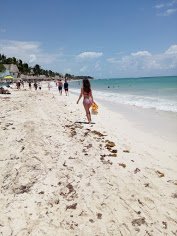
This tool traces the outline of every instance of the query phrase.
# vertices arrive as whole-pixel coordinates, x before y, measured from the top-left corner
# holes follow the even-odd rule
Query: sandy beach
[[[98,236],[111,235],[115,236],[140,235],[154,236],[163,235],[177,235],[177,146],[175,141],[138,128],[121,114],[110,110],[105,106],[99,104],[99,113],[93,117],[93,124],[89,125],[85,123],[86,119],[81,101],[79,105],[76,104],[77,98],[74,94],[59,96],[57,91],[48,91],[42,88],[42,91],[20,91],[12,90],[12,95],[0,95],[0,184],[1,188],[0,197],[0,233],[4,236],[48,235],[53,236],[59,235]]]

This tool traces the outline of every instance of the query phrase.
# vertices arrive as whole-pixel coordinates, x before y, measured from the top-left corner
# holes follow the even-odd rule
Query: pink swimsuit
[[[93,102],[91,96],[91,91],[88,93],[83,91],[83,97],[84,95],[83,104],[92,105]]]

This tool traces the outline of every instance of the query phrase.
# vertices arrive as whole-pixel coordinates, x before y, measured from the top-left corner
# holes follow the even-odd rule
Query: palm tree
[[[0,72],[4,72],[6,70],[3,64],[1,62],[0,64]]]
[[[6,61],[7,64],[12,64],[12,58],[7,58]]]
[[[15,57],[12,57],[12,63],[15,64],[17,63],[17,61]]]
[[[29,72],[29,68],[27,63],[24,63],[23,66],[23,72],[24,74],[28,74]]]
[[[5,63],[6,57],[4,54],[0,54],[0,62]]]
[[[40,75],[41,71],[41,67],[37,64],[36,64],[33,69],[35,75]]]

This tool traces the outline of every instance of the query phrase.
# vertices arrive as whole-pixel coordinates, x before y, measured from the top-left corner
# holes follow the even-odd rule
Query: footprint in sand
[[[94,130],[90,132],[98,136],[99,137],[104,137],[108,135],[105,135],[98,131]]]
[[[103,164],[108,164],[112,165],[113,163],[109,160],[105,160],[104,157],[106,156],[102,155],[103,156],[99,159],[101,160]]]
[[[177,193],[174,193],[170,196],[173,198],[177,198]]]
[[[167,229],[167,222],[162,221],[163,227],[165,229]]]
[[[101,213],[97,213],[97,217],[98,219],[102,219],[102,214]]]
[[[146,224],[145,217],[140,217],[142,218],[135,219],[132,221],[132,225],[135,226],[141,226],[142,224]]]
[[[76,209],[77,205],[77,203],[74,203],[74,204],[66,206],[66,210],[71,209]]]
[[[139,171],[140,173],[140,169],[138,168],[137,168],[134,170],[134,174],[138,173]]]
[[[124,150],[123,151],[123,152],[128,153],[129,153],[131,152],[127,149],[126,149]]]
[[[177,185],[177,180],[169,180],[166,182],[171,183],[175,185]]]
[[[126,167],[126,164],[122,163],[118,163],[119,165],[120,166],[124,168]]]
[[[156,173],[160,178],[165,176],[166,175],[162,172],[158,170],[157,169]]]

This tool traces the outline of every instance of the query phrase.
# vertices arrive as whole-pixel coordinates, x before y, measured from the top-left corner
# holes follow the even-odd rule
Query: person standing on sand
[[[42,86],[40,81],[38,85],[39,85],[39,90],[41,90]]]
[[[48,84],[48,90],[50,90],[51,86],[49,81]]]
[[[20,84],[21,86],[20,81],[17,81],[16,85],[18,90],[20,89]]]
[[[67,79],[65,79],[64,86],[64,88],[66,96],[68,95],[68,84]]]
[[[35,81],[34,86],[34,87],[36,91],[38,86],[36,82]]]
[[[91,117],[90,108],[93,102],[93,98],[92,93],[90,82],[88,79],[83,79],[83,84],[81,90],[80,95],[78,99],[77,104],[78,104],[82,96],[83,96],[83,105],[85,109],[87,118],[88,119],[88,123],[91,123]]]
[[[61,80],[61,78],[58,82],[58,89],[61,96],[62,94],[62,90],[63,84]]]
[[[24,89],[24,81],[22,79],[21,84],[23,87]]]
[[[29,80],[29,88],[31,91],[31,82]]]

